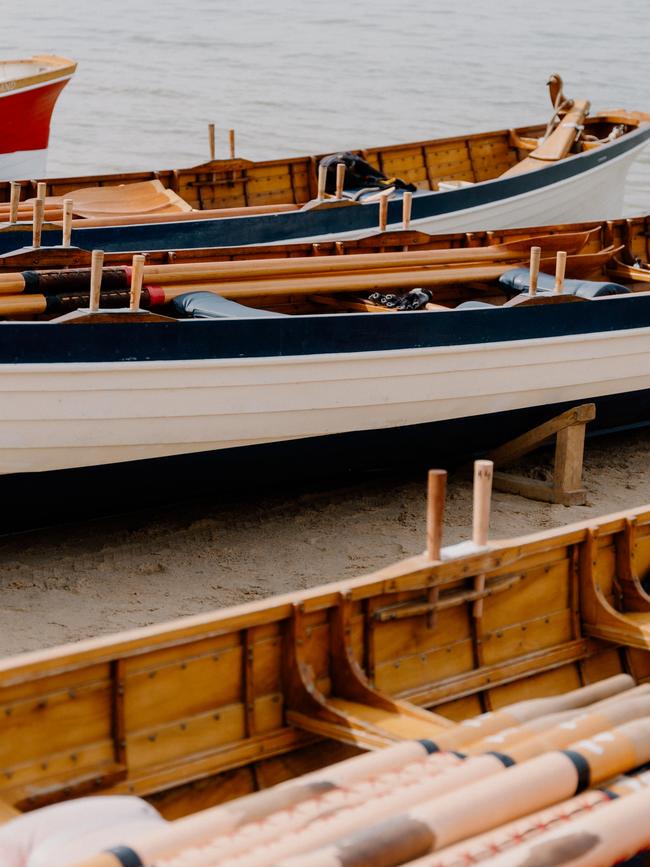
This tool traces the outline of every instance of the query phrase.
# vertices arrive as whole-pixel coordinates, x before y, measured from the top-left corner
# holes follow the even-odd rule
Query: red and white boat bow
[[[0,61],[0,179],[7,180],[42,176],[45,170],[51,118],[55,104],[62,89],[75,72],[76,63],[66,58],[47,55],[40,55],[24,60]]]

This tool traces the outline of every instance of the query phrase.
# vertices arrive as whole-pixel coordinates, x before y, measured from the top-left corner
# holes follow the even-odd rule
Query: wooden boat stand
[[[586,501],[587,492],[582,485],[582,477],[586,424],[595,419],[595,404],[589,403],[575,407],[560,414],[490,452],[485,456],[497,466],[513,462],[546,444],[555,436],[555,449],[553,479],[549,482],[529,478],[516,474],[499,471],[494,473],[494,487],[498,490],[536,500],[564,505],[583,505]]]

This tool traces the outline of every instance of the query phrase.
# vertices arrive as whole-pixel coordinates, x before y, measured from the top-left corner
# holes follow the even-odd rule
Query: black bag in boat
[[[627,294],[631,291],[621,284],[582,280],[566,279],[563,286],[563,294],[574,295],[587,299],[614,295]],[[500,277],[499,281],[509,295],[517,293],[528,292],[530,284],[530,271],[526,268],[515,268],[507,271]],[[553,291],[555,283],[555,278],[547,273],[539,272],[537,285],[538,291],[544,292]]]
[[[318,165],[327,167],[325,192],[332,194],[336,193],[336,167],[338,163],[343,163],[346,167],[344,186],[346,190],[356,190],[373,188],[385,189],[389,187],[414,192],[417,187],[398,178],[389,178],[378,169],[361,157],[351,152],[340,152],[323,158]]]

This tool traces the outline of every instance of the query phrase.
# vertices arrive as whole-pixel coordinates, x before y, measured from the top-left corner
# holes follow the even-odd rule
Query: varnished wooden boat
[[[20,178],[37,176],[45,172],[51,119],[55,104],[62,90],[75,72],[76,63],[69,59],[48,55],[39,55],[28,59],[0,61],[0,180],[5,181]]]
[[[396,178],[413,187],[412,224],[417,230],[442,232],[533,225],[542,223],[606,218],[620,216],[624,179],[630,165],[650,136],[650,115],[624,109],[590,115],[588,102],[565,100],[556,76],[550,80],[554,111],[551,123],[357,152],[388,180]],[[73,244],[86,249],[100,248],[109,251],[151,250],[272,243],[302,239],[357,238],[379,225],[380,202],[359,196],[358,185],[344,187],[334,197],[324,198],[323,186],[318,184],[319,156],[308,156],[254,163],[243,159],[215,160],[191,169],[47,180],[44,193],[59,198],[88,187],[158,181],[196,210],[189,213],[135,215],[129,203],[122,219],[117,215],[74,221]],[[18,222],[0,233],[1,253],[29,244],[32,230]],[[386,222],[392,229],[401,221],[403,188],[393,185],[387,207]],[[42,241],[47,246],[60,242],[60,228],[47,222]],[[23,182],[23,197],[37,194],[37,180]],[[0,186],[0,197],[9,202],[10,189]]]
[[[650,565],[650,510],[646,507],[508,541],[487,541],[486,486],[478,481],[473,541],[440,550],[442,491],[439,485],[430,504],[426,553],[366,577],[147,628],[0,661],[0,822],[0,844],[11,839],[12,816],[83,796],[131,794],[146,798],[171,824],[154,824],[149,834],[121,828],[120,837],[99,848],[118,847],[96,859],[92,850],[77,859],[88,865],[165,864],[217,864],[247,849],[256,852],[241,864],[283,863],[285,857],[321,846],[319,814],[336,812],[346,791],[350,809],[328,820],[332,830],[340,819],[363,837],[381,815],[379,801],[354,825],[356,797],[369,800],[385,791],[390,815],[404,818],[386,827],[385,851],[412,838],[411,806],[444,791],[448,812],[446,824],[435,811],[417,815],[440,835],[433,849],[490,828],[490,815],[502,822],[531,813],[534,822],[518,841],[545,826],[535,811],[556,804],[555,819],[597,808],[625,786],[612,778],[643,763],[649,747],[648,686],[608,698],[650,679],[650,600],[645,587]],[[418,834],[409,858],[381,863],[402,864],[431,850],[432,834]],[[356,789],[370,775],[413,764],[409,773]],[[70,840],[60,817],[49,863],[56,864],[57,846]],[[359,773],[357,763],[317,770],[365,752]],[[432,767],[446,768],[442,787],[426,776]],[[216,837],[218,856],[207,860],[201,847]],[[277,854],[276,841],[291,830],[290,847]],[[236,802],[230,800],[282,783],[283,787]],[[337,855],[336,833],[329,841],[328,858]],[[586,787],[582,800],[564,802]],[[189,847],[186,859],[168,860]],[[588,705],[579,717],[566,712]],[[488,795],[500,809],[487,809]]]

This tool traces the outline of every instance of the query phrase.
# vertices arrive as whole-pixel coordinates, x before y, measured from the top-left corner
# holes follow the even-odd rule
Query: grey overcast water
[[[46,52],[67,55],[79,61],[78,73],[59,100],[52,131],[49,173],[59,175],[191,165],[208,158],[207,122],[217,123],[219,153],[226,154],[228,128],[236,128],[238,155],[254,159],[377,145],[512,126],[548,118],[550,104],[545,86],[549,72],[562,74],[568,95],[591,100],[593,109],[622,106],[650,111],[650,0],[545,0],[540,4],[518,0],[413,0],[403,5],[385,0],[238,0],[110,0],[3,0],[0,57],[17,57]],[[626,196],[626,213],[650,212],[650,147],[631,171]]]

